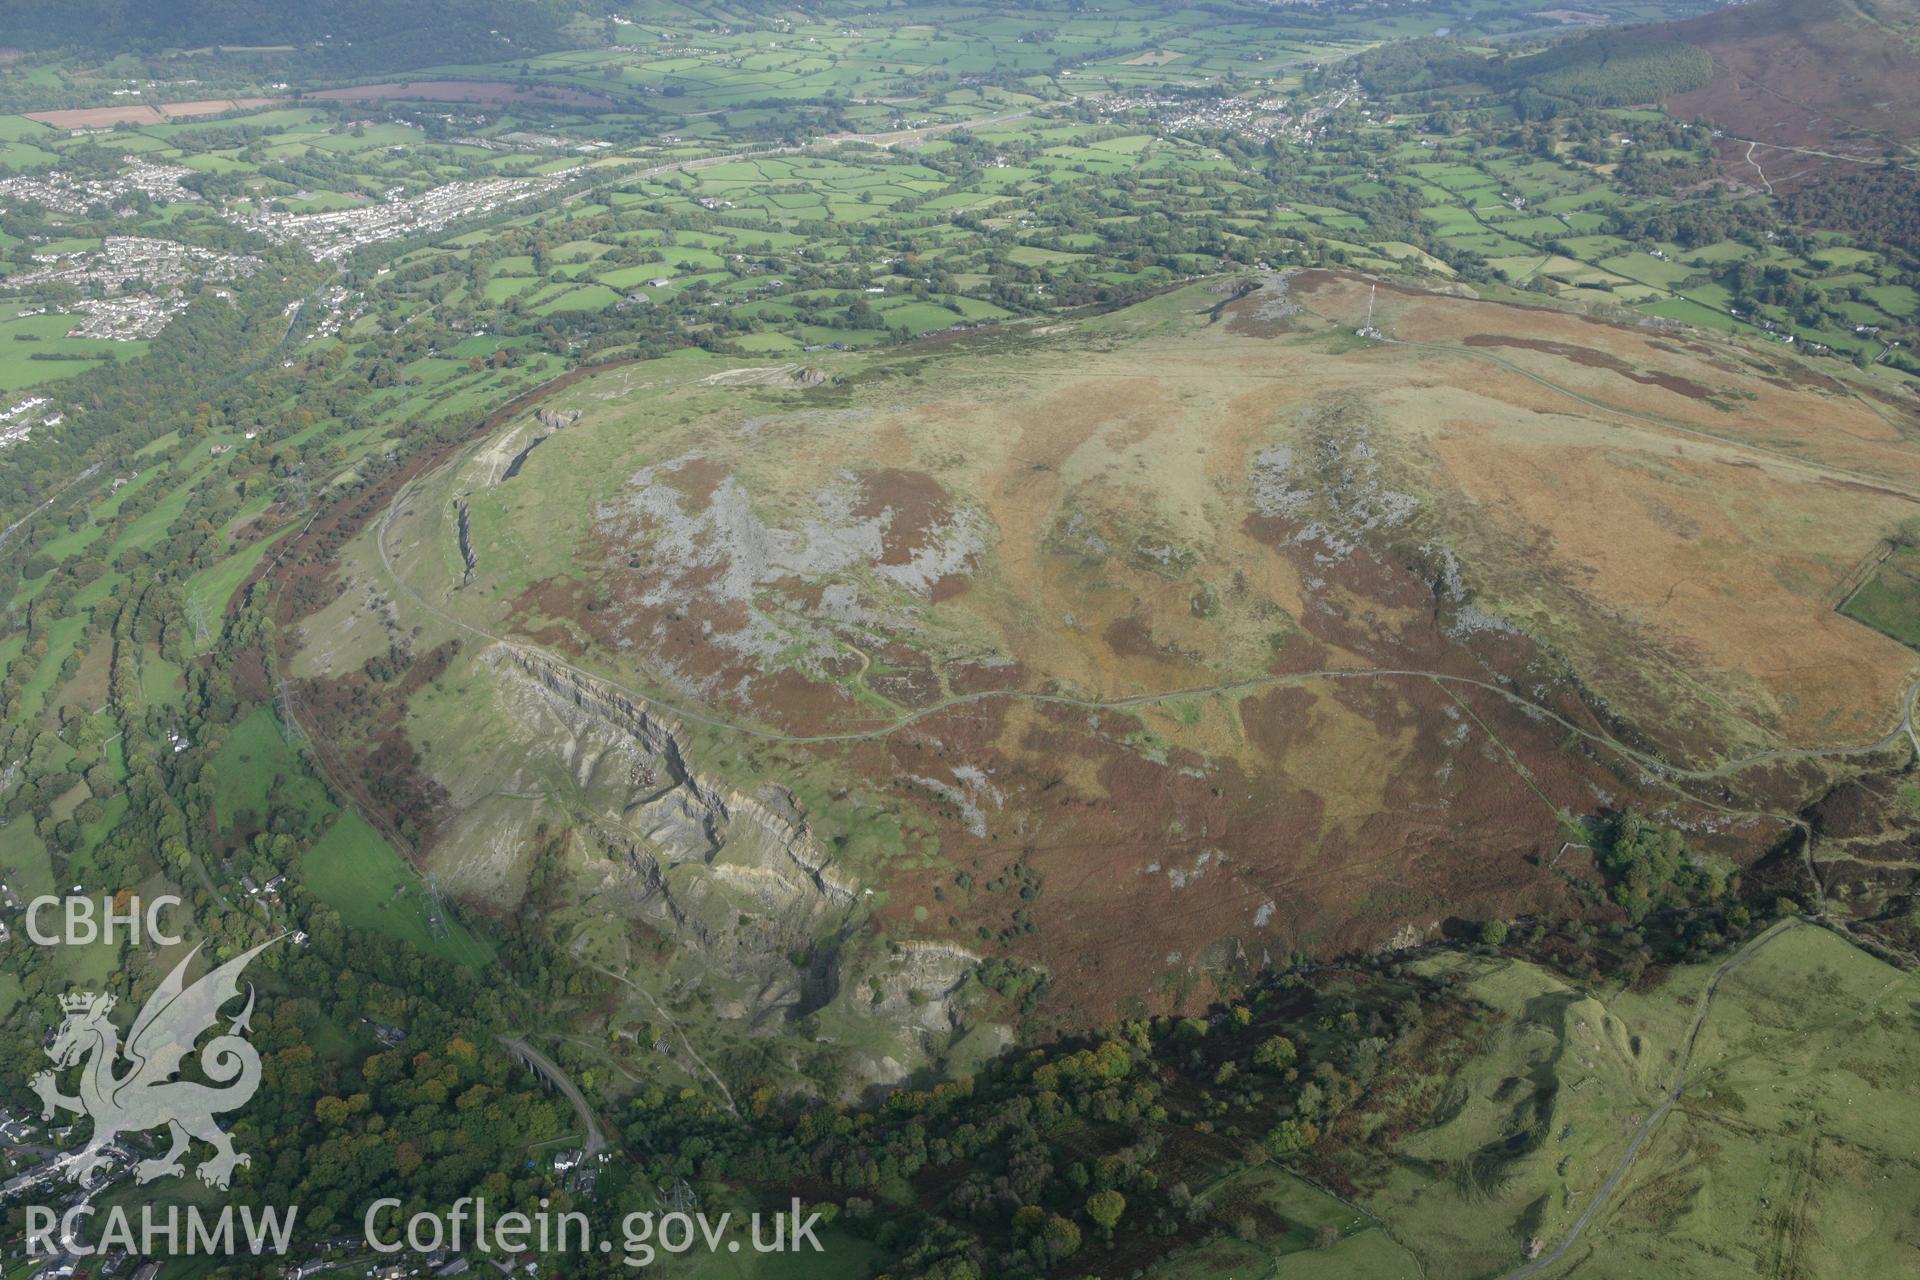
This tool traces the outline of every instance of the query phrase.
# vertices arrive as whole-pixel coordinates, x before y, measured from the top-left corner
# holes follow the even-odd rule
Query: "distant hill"
[[[1371,91],[1388,94],[1472,90],[1521,94],[1517,104],[1523,115],[1553,114],[1541,105],[1550,102],[1561,106],[1602,107],[1650,103],[1708,84],[1714,70],[1704,50],[1646,27],[1623,31],[1608,30],[1581,35],[1520,56],[1488,57],[1484,50],[1453,39],[1437,38],[1391,42],[1341,61],[1330,76],[1352,75]]]
[[[1522,116],[1549,116],[1565,109],[1663,103],[1679,117],[1710,120],[1729,134],[1720,152],[1725,173],[1734,180],[1787,195],[1802,189],[1814,178],[1860,180],[1873,176],[1889,157],[1920,164],[1920,0],[1755,0],[1689,19],[1645,26],[1592,31],[1531,52],[1496,52],[1452,38],[1392,41],[1340,62],[1328,75],[1350,75],[1380,94],[1511,94]]]
[[[577,0],[331,0],[324,4],[290,4],[280,0],[0,0],[0,28],[6,43],[34,47],[63,46],[119,52],[221,46],[271,48],[294,45],[301,63],[345,71],[382,70],[453,60],[499,60],[561,45],[561,27],[582,10]]]
[[[1774,148],[1806,148],[1877,160],[1896,150],[1920,159],[1920,0],[1759,0],[1653,30],[1707,51],[1714,69],[1706,85],[1669,97],[1667,106],[1681,116],[1708,118],[1742,139],[1772,144],[1757,154],[1768,185],[1793,189],[1813,176],[1860,172],[1859,165]],[[1760,172],[1744,164],[1745,143],[1730,149],[1729,172],[1759,186]]]

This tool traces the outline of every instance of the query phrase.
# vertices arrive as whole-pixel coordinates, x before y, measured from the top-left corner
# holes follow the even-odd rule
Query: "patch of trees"
[[[1124,1268],[1130,1272],[1222,1229],[1222,1207],[1193,1191],[1243,1162],[1309,1159],[1329,1128],[1364,1107],[1392,1057],[1409,1052],[1457,1003],[1430,979],[1359,968],[1316,992],[1291,975],[1269,979],[1200,1017],[1133,1018],[1086,1039],[1030,1049],[998,1060],[974,1076],[895,1091],[874,1105],[848,1108],[803,1097],[779,1099],[771,1086],[735,1075],[736,1093],[754,1100],[749,1117],[734,1119],[697,1091],[650,1087],[631,1100],[620,1124],[629,1150],[646,1153],[645,1178],[623,1166],[608,1171],[596,1215],[652,1207],[654,1185],[681,1177],[701,1188],[728,1186],[778,1205],[797,1194],[841,1227],[873,1242],[887,1258],[886,1273],[903,1279],[978,1280]],[[618,1264],[575,1259],[568,1274],[617,1275]]]
[[[1670,242],[1688,251],[1731,239],[1762,251],[1770,242],[1795,253],[1800,252],[1807,243],[1789,228],[1782,227],[1770,209],[1760,202],[1712,198],[1634,209],[1614,209],[1609,212],[1608,233],[1630,240],[1649,243]]]
[[[1657,39],[1637,32],[1600,32],[1550,47],[1542,52],[1511,60],[1506,73],[1520,87],[1590,106],[1611,106],[1655,102],[1704,86],[1712,76],[1712,60],[1704,50],[1683,42]]]
[[[1729,872],[1711,859],[1693,854],[1680,831],[1653,822],[1631,811],[1624,811],[1608,821],[1600,832],[1598,852],[1609,881],[1609,895],[1637,923],[1658,907],[1686,907],[1717,901],[1729,891]]]
[[[1455,98],[1486,94],[1512,94],[1523,118],[1548,118],[1569,106],[1598,107],[1657,102],[1705,85],[1712,75],[1711,57],[1699,47],[1637,31],[1603,31],[1575,38],[1532,52],[1486,55],[1451,39],[1426,39],[1390,43],[1338,63],[1325,75],[1356,77],[1371,92],[1388,95],[1425,94]]]
[[[1920,255],[1920,175],[1899,167],[1890,166],[1861,173],[1822,179],[1786,196],[1782,204],[1794,222],[1810,227],[1846,231],[1864,240]]]

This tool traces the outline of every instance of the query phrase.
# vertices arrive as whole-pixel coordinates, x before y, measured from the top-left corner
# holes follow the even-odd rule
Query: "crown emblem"
[[[226,1190],[235,1170],[250,1163],[213,1117],[242,1107],[258,1089],[262,1070],[259,1055],[246,1037],[254,1007],[254,989],[240,980],[246,967],[271,941],[241,954],[189,984],[185,977],[200,948],[185,956],[146,999],[123,1046],[118,1029],[106,1019],[118,999],[108,991],[72,991],[57,996],[66,1020],[46,1037],[42,1047],[53,1066],[30,1077],[30,1087],[41,1098],[46,1119],[64,1110],[92,1122],[93,1134],[85,1146],[66,1153],[65,1176],[88,1194],[104,1186],[100,1171],[113,1172],[111,1149],[118,1136],[158,1129],[171,1132],[172,1148],[132,1167],[137,1184],[184,1174],[183,1158],[195,1140],[213,1147],[215,1155],[199,1164],[196,1175],[208,1188]],[[61,1073],[78,1071],[78,1094],[71,1097],[60,1090]],[[223,1008],[245,995],[246,1008],[221,1026]],[[189,1058],[197,1064],[197,1079],[176,1079]]]

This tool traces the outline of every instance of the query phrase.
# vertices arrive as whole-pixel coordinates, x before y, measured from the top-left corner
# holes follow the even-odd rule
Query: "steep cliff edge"
[[[955,945],[884,941],[868,927],[867,892],[840,867],[791,794],[772,781],[750,791],[695,766],[682,725],[620,689],[520,646],[496,643],[479,654],[472,670],[490,686],[489,734],[460,743],[460,764],[443,775],[455,813],[434,855],[437,872],[461,891],[509,906],[527,877],[517,864],[541,822],[569,830],[567,922],[589,935],[626,935],[634,925],[673,944],[672,981],[681,990],[697,988],[711,1015],[755,1034],[769,1034],[813,1013],[840,1032],[839,1043],[857,1044],[853,1076],[867,1084],[889,1085],[937,1056],[963,1032],[977,956]],[[605,949],[602,961],[619,970],[625,948]]]

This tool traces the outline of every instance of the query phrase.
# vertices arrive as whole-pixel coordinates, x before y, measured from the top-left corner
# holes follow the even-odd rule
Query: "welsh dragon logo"
[[[254,1005],[253,987],[248,983],[246,1005],[224,1030],[197,1051],[201,1075],[212,1084],[175,1078],[201,1036],[219,1022],[221,1008],[240,996],[240,973],[271,941],[247,952],[187,986],[184,975],[200,948],[196,947],[166,978],[141,1009],[123,1045],[108,1016],[116,1000],[109,994],[72,993],[60,998],[65,1017],[47,1050],[55,1068],[35,1074],[30,1084],[43,1101],[46,1120],[62,1109],[93,1120],[92,1139],[67,1163],[66,1176],[83,1186],[92,1186],[97,1169],[108,1162],[107,1149],[119,1135],[167,1127],[172,1146],[163,1156],[138,1163],[134,1171],[139,1184],[185,1173],[182,1161],[195,1138],[214,1147],[215,1155],[199,1164],[196,1175],[209,1186],[226,1190],[235,1168],[251,1163],[247,1154],[236,1152],[228,1134],[214,1123],[214,1115],[241,1108],[256,1092],[262,1075],[259,1054],[245,1039]],[[59,1074],[81,1065],[77,1098],[59,1092]]]

